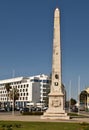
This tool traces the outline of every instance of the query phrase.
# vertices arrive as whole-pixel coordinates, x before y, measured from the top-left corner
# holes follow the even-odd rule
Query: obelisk
[[[69,115],[68,117],[66,112],[65,114],[64,105],[64,95],[62,87],[62,74],[61,69],[62,71],[61,60],[61,47],[60,32],[60,11],[57,7],[54,12],[54,27],[53,42],[53,50],[52,65],[52,78],[50,90],[49,99],[49,105],[48,109],[44,114],[42,117],[44,119],[69,119]]]

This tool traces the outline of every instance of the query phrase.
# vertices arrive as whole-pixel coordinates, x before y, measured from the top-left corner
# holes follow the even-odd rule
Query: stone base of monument
[[[64,94],[62,93],[58,94],[60,93],[50,93],[49,96],[49,107],[47,111],[46,109],[46,113],[45,111],[42,117],[41,115],[41,119],[70,119],[70,118],[67,114],[63,108],[64,108]]]
[[[47,112],[48,111],[44,112],[43,116],[41,116],[41,119],[56,119],[59,120],[57,119],[67,120],[71,118],[66,114],[68,113],[55,113]]]

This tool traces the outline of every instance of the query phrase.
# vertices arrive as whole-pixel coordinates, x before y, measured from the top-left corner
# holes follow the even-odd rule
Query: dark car
[[[40,107],[36,107],[36,111],[41,111],[41,108]]]
[[[36,107],[31,107],[30,110],[32,111],[36,111]]]
[[[46,111],[48,108],[49,107],[44,107],[43,106],[42,111]]]
[[[71,110],[73,112],[78,112],[78,108],[75,106],[73,106]]]
[[[29,108],[22,108],[20,111],[21,113],[28,112],[29,112]]]

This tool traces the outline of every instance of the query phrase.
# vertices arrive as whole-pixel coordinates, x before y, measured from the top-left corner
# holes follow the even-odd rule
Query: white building
[[[5,84],[9,83],[12,89],[13,87],[18,89],[19,93],[19,98],[16,102],[16,106],[21,107],[25,107],[27,103],[31,103],[31,102],[35,103],[39,102],[43,102],[46,100],[44,99],[48,97],[47,91],[48,93],[49,89],[49,77],[45,75],[36,75],[38,76],[26,77],[20,77],[3,80],[0,80],[0,101],[3,105],[4,107],[7,103],[7,90],[6,92]],[[8,102],[11,104],[14,102],[12,101],[9,97]]]
[[[35,77],[39,78],[40,86],[40,102],[45,102],[47,100],[49,91],[50,91],[50,80],[48,76],[43,74],[42,75],[38,75]]]

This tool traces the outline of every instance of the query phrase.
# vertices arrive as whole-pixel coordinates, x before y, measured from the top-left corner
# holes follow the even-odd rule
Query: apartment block
[[[13,100],[11,100],[9,96],[9,99],[7,96],[7,92],[5,86],[8,82],[10,85],[12,90],[14,88],[18,89],[19,94],[19,98],[20,99],[16,100],[16,104],[14,104],[18,107],[26,107],[26,104],[29,103],[36,103],[43,102],[45,103],[48,97],[48,94],[50,90],[50,81],[48,76],[43,74],[42,75],[38,75],[29,77],[18,77],[9,79],[1,80],[0,81],[0,103],[3,104],[1,105],[5,107],[7,104],[7,97],[8,99],[9,105],[13,105]]]

